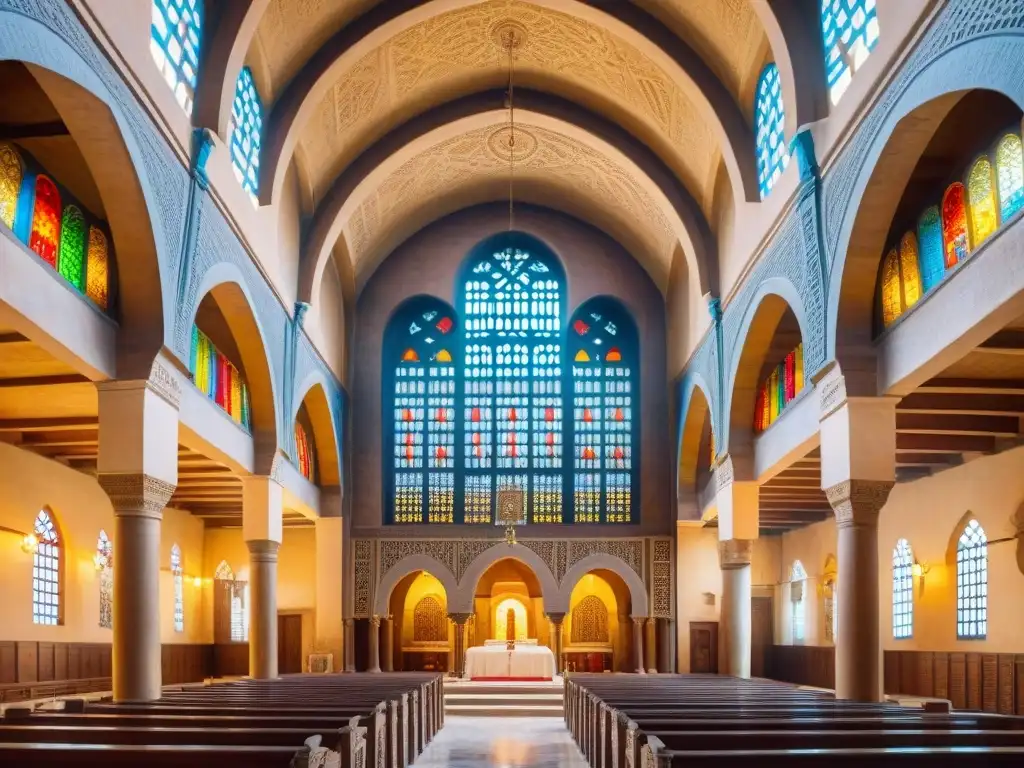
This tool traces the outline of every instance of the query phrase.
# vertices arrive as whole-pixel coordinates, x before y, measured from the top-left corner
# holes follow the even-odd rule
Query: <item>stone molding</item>
[[[377,615],[372,615],[369,620],[371,628],[375,629],[379,629],[381,621],[381,617]]]
[[[713,473],[716,490],[719,492],[728,487],[734,480],[734,469],[731,457],[727,456],[715,467]]]
[[[870,480],[848,479],[825,489],[826,496],[835,513],[838,528],[859,527],[877,527],[878,517],[881,509],[884,505],[895,482],[886,480]]]
[[[250,554],[250,559],[252,562],[273,563],[277,563],[280,542],[266,539],[246,540],[246,545]]]
[[[182,390],[178,379],[170,369],[159,358],[154,361],[147,384],[148,388],[167,402],[175,409],[179,409],[182,396]]]
[[[466,613],[449,613],[448,618],[459,627],[464,626],[474,614]]]
[[[727,570],[743,568],[751,564],[753,541],[749,539],[731,539],[720,542],[718,547],[721,570]]]
[[[110,499],[116,516],[134,516],[161,519],[163,511],[175,491],[175,484],[166,481],[144,473],[100,473],[97,478],[101,487]]]
[[[819,393],[819,420],[823,420],[840,409],[847,401],[847,394],[845,384],[845,377],[837,372],[832,376],[826,374],[816,387]]]

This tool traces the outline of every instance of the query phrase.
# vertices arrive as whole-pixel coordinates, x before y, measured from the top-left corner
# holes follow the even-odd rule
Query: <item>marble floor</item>
[[[445,768],[449,766],[463,768],[586,768],[586,762],[573,741],[561,718],[510,718],[488,717],[483,718],[448,716],[442,729],[415,763],[416,768]]]

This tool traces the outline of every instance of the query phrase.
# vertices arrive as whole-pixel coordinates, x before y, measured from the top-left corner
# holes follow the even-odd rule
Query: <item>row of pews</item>
[[[592,768],[650,768],[726,766],[869,766],[1024,766],[1024,719],[995,715],[927,709],[838,700],[830,693],[805,690],[781,683],[707,675],[599,675],[579,674],[565,680],[566,723]]]
[[[341,754],[328,763],[345,767],[407,768],[443,725],[443,683],[438,674],[382,674],[291,675],[270,682],[249,679],[167,691],[158,701],[135,704],[67,700],[63,710],[9,708],[0,722],[0,765],[77,768],[86,766],[163,768],[173,766],[208,768],[237,765],[249,768],[284,768],[308,765],[320,746]]]

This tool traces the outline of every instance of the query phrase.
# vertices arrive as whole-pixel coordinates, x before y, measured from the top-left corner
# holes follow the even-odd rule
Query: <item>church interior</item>
[[[868,758],[887,765],[941,765],[954,747],[968,765],[1023,764],[1024,711],[1024,238],[1024,78],[1024,4],[1005,0],[0,0],[0,763],[49,765],[361,765],[650,766],[768,763],[786,749],[815,766]]]

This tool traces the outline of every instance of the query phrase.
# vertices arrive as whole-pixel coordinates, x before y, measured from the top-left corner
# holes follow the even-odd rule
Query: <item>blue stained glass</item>
[[[877,44],[879,37],[879,27],[876,10],[876,0],[821,0],[821,21],[825,58],[826,77],[832,104],[837,104],[850,83],[854,72],[859,69]]]
[[[202,38],[203,0],[153,0],[151,19],[150,50],[151,56],[171,89],[177,101],[187,115],[191,115],[197,81],[198,64]]]
[[[245,191],[255,198],[259,190],[259,174],[263,111],[262,104],[249,67],[243,67],[238,78],[232,108],[230,135],[230,149],[232,164],[235,175]]]
[[[764,68],[759,79],[755,96],[755,139],[759,186],[761,198],[766,198],[788,163],[789,155],[785,139],[785,117],[779,72],[776,64],[771,63]]]
[[[924,292],[928,292],[941,281],[945,273],[943,242],[940,215],[938,206],[932,206],[923,213],[918,223],[918,241],[921,279]]]

